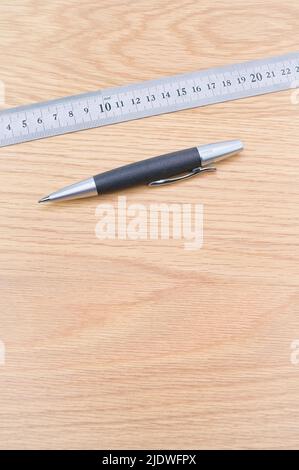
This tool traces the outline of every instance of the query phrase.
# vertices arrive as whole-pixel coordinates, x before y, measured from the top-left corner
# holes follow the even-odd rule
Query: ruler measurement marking
[[[29,105],[0,112],[0,147],[45,137],[127,121],[144,117],[216,103],[263,94],[295,87],[295,79],[299,80],[299,52],[289,54],[285,56],[232,65],[171,77],[74,96],[66,97],[44,103]]]

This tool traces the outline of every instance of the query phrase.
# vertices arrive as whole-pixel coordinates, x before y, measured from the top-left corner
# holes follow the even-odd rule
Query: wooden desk
[[[57,448],[132,449],[147,448],[299,448],[299,365],[290,363],[291,342],[299,338],[298,293],[298,181],[299,105],[291,104],[291,91],[212,106],[0,149],[1,259],[1,310],[0,337],[6,348],[6,363],[0,367],[0,445],[2,449]],[[52,1],[20,0],[0,3],[0,79],[5,82],[7,107],[205,68],[271,56],[298,50],[298,1],[210,1],[158,0]],[[189,146],[234,138],[243,139],[247,147],[243,154],[219,165],[219,172],[174,186],[151,190],[140,188],[126,192],[128,203],[200,203],[204,205],[204,246],[198,251],[185,251],[180,240],[102,241],[95,237],[97,199],[42,207],[35,202],[39,197],[66,184],[119,165]],[[101,202],[117,204],[117,195],[102,198]]]

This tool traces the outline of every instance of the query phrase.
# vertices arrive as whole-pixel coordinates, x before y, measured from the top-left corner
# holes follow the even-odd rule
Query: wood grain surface
[[[291,362],[291,342],[299,338],[298,284],[298,243],[299,105],[291,102],[291,91],[175,113],[0,149],[1,258],[0,339],[6,350],[5,364],[0,365],[0,448],[5,449],[106,449],[299,448],[299,366]],[[0,6],[0,78],[6,86],[5,108],[93,90],[295,51],[299,50],[299,1],[177,0],[53,0],[47,3],[34,0],[2,0]],[[181,240],[99,240],[95,234],[98,202],[117,204],[117,195],[44,207],[37,204],[38,198],[67,184],[116,166],[198,144],[236,138],[245,141],[245,152],[220,164],[217,173],[199,177],[175,186],[156,189],[137,188],[126,192],[127,203],[188,203],[204,205],[204,245],[199,251],[186,251]]]

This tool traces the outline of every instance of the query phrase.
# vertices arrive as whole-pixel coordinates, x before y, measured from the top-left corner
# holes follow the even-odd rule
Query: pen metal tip
[[[49,201],[50,201],[50,197],[48,196],[46,196],[42,198],[37,202],[39,203],[43,203]]]

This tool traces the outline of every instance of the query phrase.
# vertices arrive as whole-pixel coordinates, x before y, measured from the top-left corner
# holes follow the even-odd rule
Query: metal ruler
[[[294,88],[299,87],[299,52],[294,52],[286,55],[216,68],[180,75],[119,87],[88,93],[6,110],[0,112],[0,147],[43,138],[132,120],[187,109]]]

